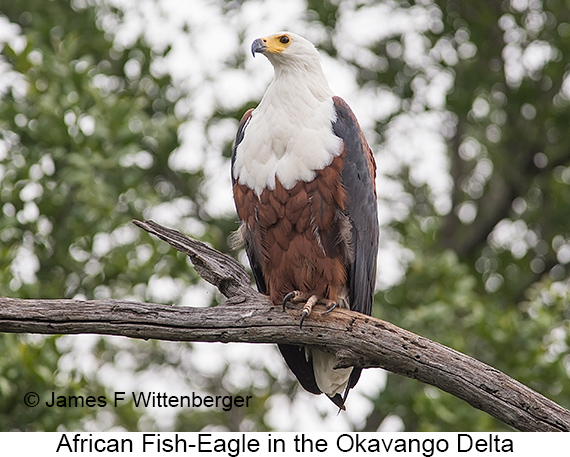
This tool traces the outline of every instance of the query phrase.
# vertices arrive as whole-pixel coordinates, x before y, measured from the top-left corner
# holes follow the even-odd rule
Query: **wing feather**
[[[337,117],[333,124],[333,132],[344,141],[345,163],[342,174],[342,182],[348,196],[348,201],[345,210],[350,222],[352,256],[348,270],[348,289],[350,309],[369,315],[371,314],[375,291],[377,256],[379,232],[376,191],[375,186],[376,168],[373,154],[365,139],[356,117],[346,102],[339,97],[333,97]],[[362,368],[353,368],[344,396],[343,403],[350,389],[356,385],[361,374]]]
[[[375,181],[376,170],[373,153],[367,143],[355,116],[346,102],[339,97],[333,97],[337,118],[333,123],[333,132],[344,141],[345,162],[342,174],[342,183],[347,192],[348,200],[345,211],[349,218],[351,231],[351,246],[353,254],[348,271],[348,281],[349,297],[351,309],[366,314],[371,315],[374,294],[376,275],[376,265],[379,233]]]

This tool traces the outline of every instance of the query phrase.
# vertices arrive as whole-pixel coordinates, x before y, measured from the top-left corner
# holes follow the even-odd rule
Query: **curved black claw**
[[[282,304],[282,308],[284,312],[285,311],[287,302],[291,301],[295,296],[296,298],[296,291],[292,291],[287,294],[286,295],[283,300]]]
[[[336,302],[332,303],[321,315],[325,315],[329,314],[332,311],[338,306]]]
[[[300,324],[299,328],[302,329],[302,327],[304,320],[309,313],[307,310],[303,310],[301,316],[300,320]]]

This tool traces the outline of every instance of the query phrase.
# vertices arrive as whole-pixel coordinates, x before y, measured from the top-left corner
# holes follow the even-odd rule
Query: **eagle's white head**
[[[262,53],[267,57],[274,67],[277,74],[282,71],[307,71],[311,73],[323,74],[322,70],[320,57],[318,51],[312,43],[304,38],[292,32],[282,32],[267,37],[259,38],[253,41],[251,49],[253,56],[257,53]]]
[[[253,112],[245,130],[243,139],[238,146],[233,171],[234,179],[254,190],[259,197],[265,188],[275,189],[277,178],[286,189],[291,189],[299,181],[309,182],[315,178],[315,172],[329,165],[342,151],[342,142],[333,132],[331,123],[336,119],[331,90],[325,78],[318,52],[312,43],[298,35],[290,32],[283,32],[255,40],[251,48],[253,55],[260,52],[267,57],[274,67],[275,77],[257,108]]]

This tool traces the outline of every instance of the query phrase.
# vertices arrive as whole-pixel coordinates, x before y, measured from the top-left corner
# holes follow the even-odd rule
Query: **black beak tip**
[[[251,47],[251,51],[254,58],[256,53],[262,53],[266,51],[267,50],[267,46],[266,45],[262,39],[258,38],[259,39],[254,40]]]

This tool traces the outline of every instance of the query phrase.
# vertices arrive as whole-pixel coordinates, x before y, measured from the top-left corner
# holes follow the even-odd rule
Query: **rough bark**
[[[210,308],[197,308],[162,305],[121,300],[80,301],[76,300],[31,300],[0,298],[0,332],[16,333],[70,334],[89,333],[126,336],[134,338],[179,341],[270,343],[283,343],[318,346],[338,355],[338,367],[357,366],[368,368],[377,367],[433,385],[465,401],[517,429],[527,431],[570,431],[570,412],[492,367],[461,353],[381,320],[346,310],[335,310],[325,316],[320,315],[318,307],[304,323],[303,328],[299,328],[300,307],[292,307],[284,311],[250,287],[250,279],[244,268],[236,261],[174,230],[165,228],[151,221],[143,222],[135,221],[136,225],[166,241],[177,249],[188,254],[202,277],[216,286],[228,299],[224,304]]]

